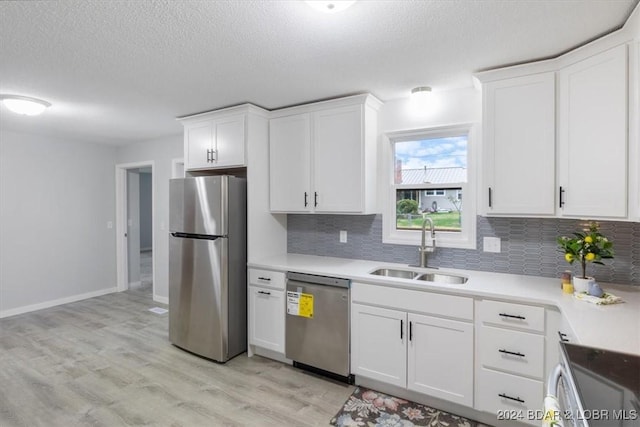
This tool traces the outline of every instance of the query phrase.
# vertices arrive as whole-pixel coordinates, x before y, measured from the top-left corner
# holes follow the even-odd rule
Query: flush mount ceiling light
[[[421,87],[417,87],[412,89],[411,92],[411,98],[414,99],[427,99],[432,89],[428,86],[423,86]]]
[[[431,108],[431,87],[427,86],[422,86],[411,89],[410,105],[412,109],[416,112],[423,112]]]
[[[336,13],[344,10],[351,6],[356,0],[335,0],[331,1],[317,0],[306,0],[305,2],[310,6],[315,9],[327,13]]]
[[[9,110],[18,114],[33,116],[41,114],[47,108],[52,105],[49,102],[35,98],[16,95],[0,95],[0,99]]]

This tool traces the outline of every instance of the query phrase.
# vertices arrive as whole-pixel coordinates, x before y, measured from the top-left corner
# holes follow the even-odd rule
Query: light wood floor
[[[225,364],[218,364],[187,353],[168,343],[168,316],[149,313],[148,308],[161,305],[152,302],[148,288],[108,295],[0,320],[0,427],[25,426],[127,426],[131,425],[174,426],[326,426],[353,390],[352,387],[314,376],[280,363],[256,356],[250,359],[244,353]]]

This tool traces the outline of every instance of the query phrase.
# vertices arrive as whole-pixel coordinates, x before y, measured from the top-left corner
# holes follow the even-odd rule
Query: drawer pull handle
[[[522,316],[516,315],[512,315],[504,313],[499,313],[499,316],[509,318],[523,320],[527,319],[526,318]]]
[[[403,338],[403,331],[404,327],[403,326],[403,321],[401,318],[400,323],[400,337],[402,341]]]
[[[558,330],[558,334],[561,342],[569,342],[569,339],[565,338],[567,337],[567,334],[563,333],[559,331]]]
[[[525,354],[523,354],[519,352],[513,352],[503,349],[501,349],[497,350],[501,353],[517,356],[521,357],[525,357]]]
[[[267,291],[258,291],[259,294],[267,295],[271,295],[271,293]]]
[[[502,398],[508,399],[522,403],[524,403],[526,402],[518,397],[514,397],[516,398],[507,395],[503,393],[497,395]]]
[[[271,281],[271,278],[265,277],[258,277],[258,280],[267,281]]]

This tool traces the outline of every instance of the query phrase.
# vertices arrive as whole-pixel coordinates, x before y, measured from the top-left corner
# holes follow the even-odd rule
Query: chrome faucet
[[[427,267],[427,254],[435,252],[436,246],[435,230],[433,220],[426,216],[424,216],[422,226],[422,232],[421,247],[418,249],[420,253],[420,262],[419,267]],[[426,227],[427,223],[429,224],[431,239],[431,246],[426,246],[426,240],[425,236],[426,232]]]

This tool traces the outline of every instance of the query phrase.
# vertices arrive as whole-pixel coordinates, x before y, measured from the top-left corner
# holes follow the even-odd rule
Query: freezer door
[[[170,179],[170,231],[194,234],[224,236],[228,235],[228,219],[227,215],[228,203],[228,176],[204,176],[198,177],[174,179]]]
[[[227,263],[228,241],[225,237],[213,240],[176,237],[170,234],[169,249],[170,253],[169,274],[169,340],[175,345],[193,353],[221,362],[226,361],[228,357],[228,276]]]

